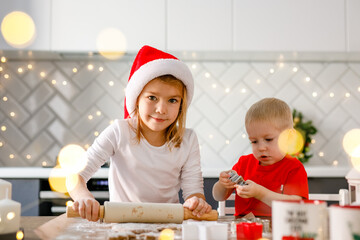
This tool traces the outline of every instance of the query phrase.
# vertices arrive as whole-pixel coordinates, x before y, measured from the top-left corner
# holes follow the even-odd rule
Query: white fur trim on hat
[[[157,77],[165,75],[171,75],[182,81],[186,87],[187,93],[187,107],[190,104],[194,94],[194,83],[191,71],[189,69],[186,64],[176,59],[158,59],[149,62],[143,65],[137,70],[133,74],[127,85],[126,90],[126,107],[130,115],[132,116],[136,106],[136,102],[138,97],[145,86],[149,82]]]

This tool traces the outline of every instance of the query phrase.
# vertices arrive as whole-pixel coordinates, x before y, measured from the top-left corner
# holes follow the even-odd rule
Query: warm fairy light
[[[19,11],[13,11],[5,16],[1,24],[1,32],[6,42],[13,47],[18,48],[23,48],[29,46],[34,40],[36,36],[36,28],[33,19],[27,14],[23,12]]]
[[[26,157],[26,159],[30,160],[32,157],[30,154],[27,154]]]
[[[358,90],[359,93],[360,91],[360,87],[359,86],[357,90]]]
[[[283,153],[286,153],[291,155],[299,153],[303,149],[305,141],[301,133],[295,129],[288,129],[281,132],[281,133],[278,140],[278,145],[280,149]]]
[[[205,75],[206,78],[210,78],[211,74],[210,76],[210,73],[206,72]]]
[[[90,70],[93,70],[94,69],[94,65],[90,64],[89,63],[87,67],[89,71]]]
[[[212,84],[212,88],[216,89],[215,88],[218,86],[216,84]]]
[[[77,68],[73,68],[72,70],[74,74],[75,73],[78,71]]]
[[[102,112],[101,114],[101,111],[97,111],[96,114],[97,116],[101,116]]]
[[[114,86],[114,82],[113,81],[109,81],[108,85],[109,83],[109,86]]]
[[[196,64],[192,64],[191,68],[192,66],[192,69],[196,69],[197,67],[197,65]]]
[[[245,139],[247,136],[244,132],[241,136],[243,136],[241,137]]]
[[[283,68],[284,67],[284,63],[282,62],[280,63],[279,64],[279,68]]]
[[[115,28],[106,28],[101,31],[97,37],[96,42],[97,48],[99,53],[104,57],[111,60],[115,60],[120,58],[125,54],[127,47],[127,41],[123,33],[122,32]]]
[[[346,94],[345,92],[345,97],[349,98],[351,94],[348,92]]]
[[[319,154],[317,154],[321,157],[322,157],[324,156],[324,152],[319,152]]]
[[[209,134],[209,139],[213,139],[214,136],[211,134]]]
[[[158,240],[174,240],[174,236],[175,236],[174,230],[170,229],[166,229],[168,228],[164,229],[160,232],[160,234]]]
[[[85,144],[84,147],[86,150],[91,146],[89,144]]]
[[[93,119],[93,116],[92,115],[88,115],[88,119],[91,120]]]
[[[10,114],[9,114],[11,117],[15,117],[16,114],[14,112],[10,112]]]
[[[47,166],[47,162],[45,161],[43,161],[42,164],[43,167],[46,167]]]
[[[66,202],[66,206],[70,206],[69,207],[73,206],[73,201],[70,200]]]
[[[315,99],[318,95],[318,93],[317,92],[313,92],[312,95]]]
[[[99,134],[98,130],[97,132],[96,130],[94,133],[94,136],[98,136]]]
[[[18,230],[16,234],[16,240],[20,240],[24,239],[24,232],[22,230]]]
[[[259,80],[258,78],[256,81],[257,84],[260,84],[261,82],[260,78]]]
[[[315,144],[316,142],[315,138],[314,140],[313,138],[311,141],[312,144]]]
[[[7,61],[6,57],[2,56],[0,60],[3,64],[4,63]]]
[[[292,71],[295,72],[299,71],[298,70],[298,68],[297,67],[293,67]]]
[[[23,73],[23,68],[19,67],[17,71],[20,73]]]
[[[229,142],[231,141],[227,140],[224,142],[228,145],[231,143]]]
[[[310,80],[310,77],[306,77],[305,80],[306,82],[310,82],[311,78]]]
[[[226,88],[225,91],[227,93],[231,92],[230,91],[230,88]]]
[[[15,215],[15,213],[13,212],[9,212],[7,215],[7,219],[10,220],[14,219]]]
[[[333,98],[335,94],[332,92],[328,95],[332,98]]]
[[[272,67],[269,71],[272,75],[275,71]]]
[[[99,67],[99,71],[102,72],[103,72],[104,68],[103,67]]]
[[[62,83],[65,87],[67,85],[67,81],[64,80]]]
[[[28,64],[27,67],[30,71],[33,67],[32,64]]]
[[[7,128],[5,128],[7,127],[3,125],[2,127],[1,125],[1,131],[5,132]]]
[[[246,88],[242,88],[241,91],[241,93],[246,93],[247,92]]]
[[[110,120],[109,122],[109,126],[110,125],[114,123],[114,120]]]
[[[44,78],[46,75],[46,73],[42,71],[41,73],[40,71],[40,76]]]
[[[335,159],[332,163],[333,166],[337,166],[338,165],[338,161],[336,160]]]
[[[4,146],[3,145],[3,142],[1,140],[0,142],[0,147]]]
[[[1,71],[2,73],[3,69],[0,65],[0,73]]]
[[[58,160],[59,164],[62,169],[69,170],[74,172],[78,172],[82,170],[85,166],[86,165],[86,161],[82,161],[82,157],[85,152],[85,151],[81,146],[74,144],[71,144],[67,145],[61,149],[58,155]]]
[[[51,82],[54,86],[57,82],[54,78]]]
[[[9,79],[10,75],[9,77],[9,74],[4,74],[4,78],[7,79]]]
[[[350,156],[359,158],[360,156],[360,129],[352,129],[346,133],[343,139],[343,147],[346,153]]]
[[[15,157],[15,155],[14,154],[10,154],[9,157],[10,159],[14,159]]]

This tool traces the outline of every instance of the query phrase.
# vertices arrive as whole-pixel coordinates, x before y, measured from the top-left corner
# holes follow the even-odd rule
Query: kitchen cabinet
[[[234,51],[302,51],[306,52],[311,51],[317,51],[342,52],[347,51],[346,47],[345,26],[345,0],[296,0],[292,1],[280,0],[275,0],[271,1],[265,0],[243,0],[239,1],[234,1]],[[359,19],[358,11],[353,14],[357,16],[353,20]]]
[[[346,3],[346,9],[347,17],[346,15],[347,25],[347,31],[348,47],[348,51],[353,52],[359,52],[360,50],[360,30],[359,26],[360,20],[360,1],[356,0],[347,0]]]
[[[228,51],[232,50],[232,0],[226,0],[221,1],[213,0],[199,0],[195,1],[189,0],[173,0],[171,1],[167,1],[167,24],[166,28],[167,36],[167,45],[168,49],[176,51]]]
[[[75,1],[69,0],[52,0],[52,17],[51,21],[52,25],[51,46],[51,50],[68,52],[73,51],[78,52],[97,51],[97,38],[102,31],[108,28],[115,29],[123,34],[126,40],[127,51],[137,51],[142,45],[147,44],[161,49],[165,49],[165,0],[106,0],[102,1],[92,0],[79,0]]]
[[[5,16],[14,11],[20,11],[24,12],[31,17],[35,25],[36,29],[35,37],[32,43],[24,48],[22,49],[29,50],[35,50],[50,51],[50,37],[51,27],[50,23],[51,15],[50,8],[51,10],[51,1],[47,0],[0,0],[0,23],[2,22]],[[0,35],[0,49],[3,50],[18,50],[7,43],[4,38],[2,33]]]

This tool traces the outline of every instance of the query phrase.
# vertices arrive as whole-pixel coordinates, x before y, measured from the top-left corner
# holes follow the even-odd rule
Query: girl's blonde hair
[[[289,106],[283,101],[279,99],[275,98],[265,98],[252,105],[246,114],[245,119],[245,127],[248,128],[251,123],[255,121],[265,121],[270,122],[274,126],[280,130],[290,129],[293,128],[293,119],[291,111]]]
[[[185,130],[186,119],[187,105],[187,94],[186,87],[181,80],[178,79],[171,75],[165,75],[152,79],[155,80],[159,80],[164,83],[172,85],[180,90],[182,97],[181,101],[178,115],[175,121],[166,129],[165,138],[170,150],[175,147],[180,147],[182,142]],[[139,143],[142,137],[141,129],[141,125],[142,121],[139,116],[138,107],[137,105],[134,112],[134,119],[136,119],[136,127],[130,124],[131,128],[133,129],[136,134],[135,138],[137,143]]]

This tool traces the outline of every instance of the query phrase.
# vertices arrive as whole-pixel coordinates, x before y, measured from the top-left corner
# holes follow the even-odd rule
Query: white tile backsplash
[[[202,163],[203,169],[229,169],[237,160],[241,154],[251,153],[251,147],[247,138],[244,126],[244,119],[247,109],[256,101],[262,98],[275,96],[284,100],[292,107],[303,113],[305,120],[312,120],[318,131],[314,138],[316,142],[311,146],[312,157],[308,165],[331,165],[335,160],[340,165],[349,165],[349,160],[342,147],[341,142],[345,133],[351,129],[360,127],[360,64],[356,62],[282,62],[221,61],[200,60],[186,62],[193,73],[195,81],[195,94],[188,112],[187,126],[192,128],[197,132],[201,149]],[[55,163],[57,154],[62,147],[71,143],[90,145],[95,139],[95,131],[100,132],[114,119],[123,117],[124,92],[132,62],[128,60],[110,61],[63,60],[49,61],[32,61],[26,62],[11,62],[1,63],[3,70],[0,74],[0,126],[7,126],[7,131],[0,131],[0,141],[4,144],[0,148],[0,166],[41,166],[44,160],[49,166]],[[16,113],[15,118],[8,115],[12,111]],[[16,72],[19,67],[23,68],[23,73]],[[31,62],[33,69],[26,68]],[[93,65],[93,70],[88,69],[89,64]],[[4,74],[9,74],[9,79],[4,78]],[[41,71],[45,73],[45,77],[40,76]],[[2,100],[5,95],[9,101]],[[99,67],[103,67],[103,71],[99,71]],[[75,67],[78,72],[72,72]],[[51,81],[56,79],[56,85]],[[94,116],[90,121],[89,115]]]

